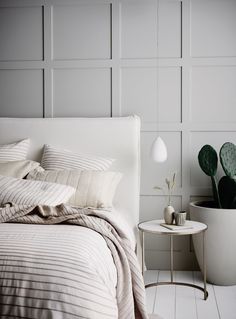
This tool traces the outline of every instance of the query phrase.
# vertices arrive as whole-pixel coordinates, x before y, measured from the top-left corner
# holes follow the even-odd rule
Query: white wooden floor
[[[207,288],[209,295],[208,299],[204,302],[203,293],[199,290],[188,287],[174,286],[164,286],[154,287],[146,289],[148,311],[149,313],[158,314],[164,319],[236,319],[236,286],[218,286],[207,284]],[[200,272],[182,271],[176,271],[174,280],[192,283],[202,286],[202,278]],[[164,281],[170,281],[170,271],[165,271],[149,270],[145,272],[145,283]]]

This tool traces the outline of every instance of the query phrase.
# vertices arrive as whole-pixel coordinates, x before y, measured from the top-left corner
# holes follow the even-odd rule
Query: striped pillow
[[[27,179],[45,181],[68,185],[73,187],[77,190],[67,203],[76,206],[83,207],[104,208],[108,208],[112,207],[112,203],[113,199],[117,186],[120,181],[122,174],[118,172],[89,170],[70,170],[48,171],[39,171],[38,172],[36,168],[33,172],[32,170],[27,177]]]
[[[58,184],[39,181],[33,181],[21,179],[5,176],[0,176],[0,204],[4,204],[9,202],[14,204],[37,205],[50,205],[54,206],[63,203],[67,202],[74,193],[75,189],[70,186],[62,185]]]
[[[89,155],[74,153],[72,151],[60,149],[55,148],[45,144],[42,158],[41,165],[45,170],[58,170],[69,169],[92,170],[107,170],[112,164],[114,160],[109,158],[97,157]]]
[[[0,162],[23,160],[26,159],[27,154],[29,149],[30,143],[30,139],[25,139],[18,142],[9,144],[1,145],[0,146]]]

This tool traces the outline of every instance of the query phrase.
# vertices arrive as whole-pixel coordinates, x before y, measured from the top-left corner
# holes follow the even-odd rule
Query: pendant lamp
[[[160,136],[157,136],[155,140],[153,142],[151,148],[150,154],[152,159],[156,162],[161,163],[166,161],[167,159],[167,148],[163,140]]]
[[[167,148],[162,138],[158,135],[153,142],[151,148],[150,153],[151,157],[155,162],[162,163],[166,161],[167,159]],[[159,130],[159,125],[158,127],[159,121],[159,111],[158,113],[159,105],[158,98],[159,92],[158,94],[159,80],[159,74],[158,59],[159,53],[158,55],[159,43],[158,39],[159,27],[159,0],[157,0],[157,46],[156,50],[157,54],[157,59],[156,57],[157,62],[156,66],[157,72],[157,133]]]

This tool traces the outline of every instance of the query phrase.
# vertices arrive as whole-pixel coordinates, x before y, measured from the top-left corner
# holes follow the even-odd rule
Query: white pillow
[[[89,170],[68,170],[50,171],[46,171],[40,172],[36,170],[30,172],[26,179],[31,179],[58,183],[72,186],[72,187],[76,188],[75,194],[69,199],[68,203],[75,206],[83,207],[106,208],[111,208],[113,199],[117,186],[121,179],[122,174],[118,172]]]
[[[69,150],[59,149],[52,147],[48,145],[44,145],[44,149],[42,158],[41,165],[45,170],[58,170],[69,169],[92,170],[107,170],[112,164],[114,160],[109,158],[98,157],[94,156],[75,153]]]
[[[0,162],[5,161],[3,162],[10,161],[25,160],[29,149],[30,143],[30,139],[25,139],[18,142],[9,144],[1,145],[0,146]]]
[[[0,175],[7,176],[9,176],[17,178],[23,178],[31,171],[37,168],[40,164],[37,162],[29,160],[19,160],[21,161],[16,161],[0,162]]]
[[[49,183],[40,181],[33,181],[4,176],[0,176],[0,204],[4,204],[10,202],[15,204],[36,205],[50,205],[54,206],[63,203],[67,202],[70,197],[75,193],[75,189],[70,186],[62,185],[53,183]]]

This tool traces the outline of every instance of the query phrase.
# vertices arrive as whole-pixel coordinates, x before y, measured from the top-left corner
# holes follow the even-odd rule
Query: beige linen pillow
[[[117,186],[121,179],[122,174],[118,172],[106,171],[84,170],[68,170],[50,171],[46,171],[40,172],[34,169],[27,177],[27,179],[44,181],[62,184],[71,186],[76,189],[75,194],[69,199],[68,203],[75,206],[83,207],[106,208],[111,208],[113,199]]]
[[[0,163],[0,175],[7,176],[15,177],[16,178],[23,178],[31,171],[37,168],[40,164],[37,162],[29,160],[21,160],[17,161],[1,162]]]

